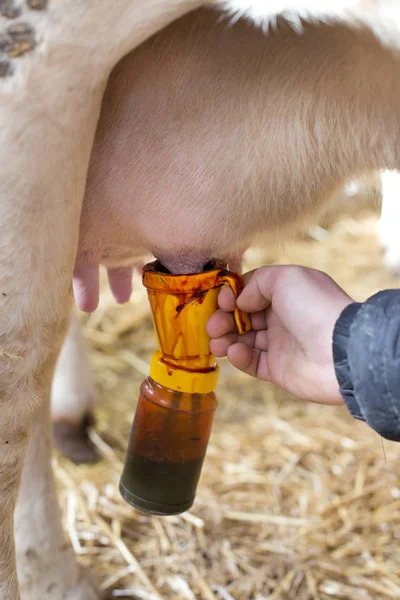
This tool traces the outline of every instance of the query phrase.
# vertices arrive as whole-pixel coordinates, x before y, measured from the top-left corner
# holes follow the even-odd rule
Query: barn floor
[[[104,458],[97,466],[76,466],[56,455],[54,462],[64,510],[65,526],[81,562],[92,569],[109,598],[185,600],[333,600],[376,600],[400,597],[400,445],[383,441],[364,425],[351,419],[344,409],[305,404],[237,372],[223,362],[219,390],[220,404],[195,506],[187,515],[165,518],[148,518],[134,511],[119,498],[118,487],[123,458],[139,388],[155,345],[145,293],[138,280],[130,305],[116,306],[105,289],[98,312],[83,318],[99,395],[98,424],[92,438]],[[382,254],[377,241],[377,212],[364,208],[355,216],[341,215],[318,240],[305,238],[262,254],[250,252],[246,268],[267,262],[304,264],[327,271],[359,301],[382,288],[400,286],[382,267]]]

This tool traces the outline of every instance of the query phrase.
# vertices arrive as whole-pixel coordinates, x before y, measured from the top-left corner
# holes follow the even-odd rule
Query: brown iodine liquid
[[[143,382],[133,425],[123,473],[120,484],[120,492],[125,500],[140,511],[160,515],[168,515],[179,514],[189,509],[193,503],[211,431],[213,419],[217,403],[215,393],[203,394],[191,394],[175,392],[164,388],[149,378]]]
[[[203,462],[203,458],[196,461],[189,461],[181,463],[155,462],[139,455],[128,455],[124,472],[122,494],[125,500],[139,510],[152,514],[163,515],[180,514],[190,509],[194,500]],[[134,494],[130,490],[134,489]]]

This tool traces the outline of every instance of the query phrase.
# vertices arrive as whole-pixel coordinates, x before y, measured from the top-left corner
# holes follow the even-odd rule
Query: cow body
[[[109,267],[111,284],[125,300],[131,292],[129,266],[148,249],[174,272],[198,271],[214,255],[230,262],[249,243],[299,228],[314,219],[337,188],[375,168],[399,166],[400,105],[399,60],[367,31],[355,32],[345,27],[305,26],[301,36],[283,22],[267,37],[244,20],[230,28],[211,11],[199,11],[181,19],[126,57],[112,74],[105,96],[93,149],[83,207],[75,281],[79,307],[91,310],[97,303],[99,262]],[[382,109],[376,131],[369,131],[379,105]]]
[[[127,125],[134,128],[137,140],[123,138],[124,128],[104,113],[95,143],[84,206],[83,199],[90,156],[103,94],[111,70],[124,55],[166,25],[203,3],[193,0],[113,0],[70,0],[0,2],[0,246],[0,597],[5,600],[19,600],[13,537],[13,514],[19,488],[21,496],[15,515],[19,580],[23,598],[90,600],[99,596],[89,577],[78,569],[73,553],[63,539],[50,463],[49,397],[54,366],[69,324],[71,300],[71,277],[75,266],[75,287],[80,304],[88,310],[96,305],[96,268],[103,261],[109,268],[116,296],[122,301],[130,294],[126,270],[143,251],[151,251],[174,271],[197,270],[210,256],[233,257],[254,237],[312,214],[340,180],[368,169],[397,168],[398,110],[397,57],[381,47],[369,33],[337,27],[336,33],[308,30],[302,39],[285,29],[286,49],[275,50],[281,32],[242,45],[242,53],[253,57],[247,66],[231,45],[238,69],[216,56],[218,68],[213,67],[212,52],[205,56],[204,69],[213,80],[198,80],[204,91],[194,110],[181,105],[173,93],[184,65],[182,50],[174,58],[177,71],[172,88],[155,66],[152,90],[146,89],[147,77],[138,78],[148,101],[155,95],[154,82],[160,77],[159,94],[164,87],[172,97],[173,120],[165,109],[168,96],[146,108],[131,72],[128,77],[135,90],[124,94],[138,118]],[[231,0],[226,7],[251,14],[259,22],[282,12],[298,25],[298,16],[341,17],[354,26],[364,22],[387,46],[399,46],[399,3],[343,0],[334,3],[311,0],[297,3]],[[126,120],[126,114],[115,99],[123,95],[123,85],[109,92],[110,109]],[[136,58],[139,68],[151,71],[151,43]],[[208,124],[201,113],[211,97],[220,110]],[[133,172],[115,173],[121,155],[131,170],[130,148],[137,154]],[[283,74],[270,69],[267,77],[262,73],[269,60],[281,61],[279,68],[287,70],[287,86]],[[312,66],[300,57],[303,52],[312,57],[311,34],[325,52],[315,52]],[[195,63],[206,49],[188,56],[200,79],[202,70]],[[107,146],[104,135],[118,135],[121,142]],[[358,84],[354,84],[353,60],[361,68]],[[182,37],[185,53],[191,48],[191,33]],[[230,47],[223,42],[218,51],[227,56]],[[232,83],[233,79],[243,85],[243,97]],[[223,34],[222,28],[213,37],[215,43]],[[208,107],[207,120],[215,113]],[[240,25],[241,37],[248,26]]]

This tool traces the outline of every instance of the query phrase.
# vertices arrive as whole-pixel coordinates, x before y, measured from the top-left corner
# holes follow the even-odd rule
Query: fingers
[[[230,345],[236,342],[238,336],[235,330],[235,326],[232,313],[227,313],[220,309],[211,316],[207,324],[207,332],[211,339],[210,342],[210,351],[217,357],[221,358],[227,356],[227,351]],[[227,296],[228,302],[229,300],[229,296]]]
[[[222,287],[218,297],[218,304],[221,309],[226,312],[233,312],[236,304],[242,310],[246,312],[253,313],[262,311],[270,305],[273,292],[273,285],[280,271],[278,267],[264,267],[247,273],[243,276],[246,286],[236,301],[233,291],[227,286]]]
[[[252,313],[264,310],[270,305],[274,290],[274,285],[278,275],[280,267],[275,266],[269,267],[262,267],[245,276],[246,285],[243,291],[237,300],[237,305],[241,310]]]
[[[309,298],[318,292],[324,294],[328,291],[330,295],[334,294],[334,299],[343,297],[345,301],[351,302],[351,298],[347,296],[341,288],[327,275],[312,269],[290,265],[274,265],[257,269],[244,275],[245,287],[237,300],[237,307],[246,312],[253,313],[265,310],[273,301],[273,297],[278,298],[284,291],[287,297],[296,290],[303,292],[302,296]],[[225,292],[221,299],[220,307],[228,311],[232,310],[233,300],[233,295]],[[279,310],[279,300],[276,308]]]
[[[221,358],[227,356],[229,347],[237,343],[241,344],[253,349],[261,351],[268,351],[268,332],[264,330],[257,332],[253,330],[243,335],[238,336],[236,333],[229,333],[223,336],[210,340],[210,350],[216,357]]]
[[[252,330],[244,334],[237,337],[236,342],[244,344],[255,349],[264,351],[268,350],[268,333],[265,329],[260,331],[256,331]]]
[[[208,321],[207,326],[207,331],[208,335],[212,338],[219,338],[235,331],[235,326],[233,317],[232,313],[225,312],[222,310],[218,310],[212,315]]]
[[[266,329],[267,327],[267,317],[268,311],[263,310],[258,312],[251,315],[251,319],[252,329],[255,331],[261,331]]]
[[[236,368],[253,377],[266,381],[270,381],[267,356],[267,352],[261,351],[239,342],[230,346],[227,352],[227,356],[232,365]]]
[[[236,343],[238,337],[236,333],[231,333],[217,339],[211,339],[209,344],[210,350],[214,356],[218,358],[222,358],[227,356],[228,349],[231,345]]]
[[[220,309],[211,316],[206,327],[208,335],[212,338],[216,339],[236,331],[234,319],[232,313],[227,313]],[[252,330],[246,334],[242,335],[241,339],[247,343],[247,337],[253,334],[253,332],[259,332],[264,331],[267,327],[267,319],[268,311],[261,311],[252,315],[251,314]]]

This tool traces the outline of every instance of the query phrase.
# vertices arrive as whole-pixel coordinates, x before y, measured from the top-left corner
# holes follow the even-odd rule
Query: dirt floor
[[[118,494],[118,484],[140,383],[146,375],[155,342],[145,293],[138,279],[130,305],[116,306],[105,289],[98,312],[83,319],[99,394],[98,425],[91,437],[103,456],[101,463],[90,467],[76,466],[56,455],[54,461],[64,510],[65,526],[80,560],[94,571],[107,594],[114,598],[184,600],[309,600],[376,600],[400,597],[400,445],[383,441],[363,424],[350,419],[345,409],[308,405],[232,370],[224,361],[218,390],[220,405],[194,509],[179,517],[160,518],[143,516],[124,503]],[[377,235],[377,213],[368,208],[352,216],[346,213],[324,230],[316,230],[316,240],[309,237],[261,252],[252,251],[248,255],[246,269],[268,262],[308,265],[326,271],[359,301],[385,287],[399,287],[399,282],[384,270]]]

